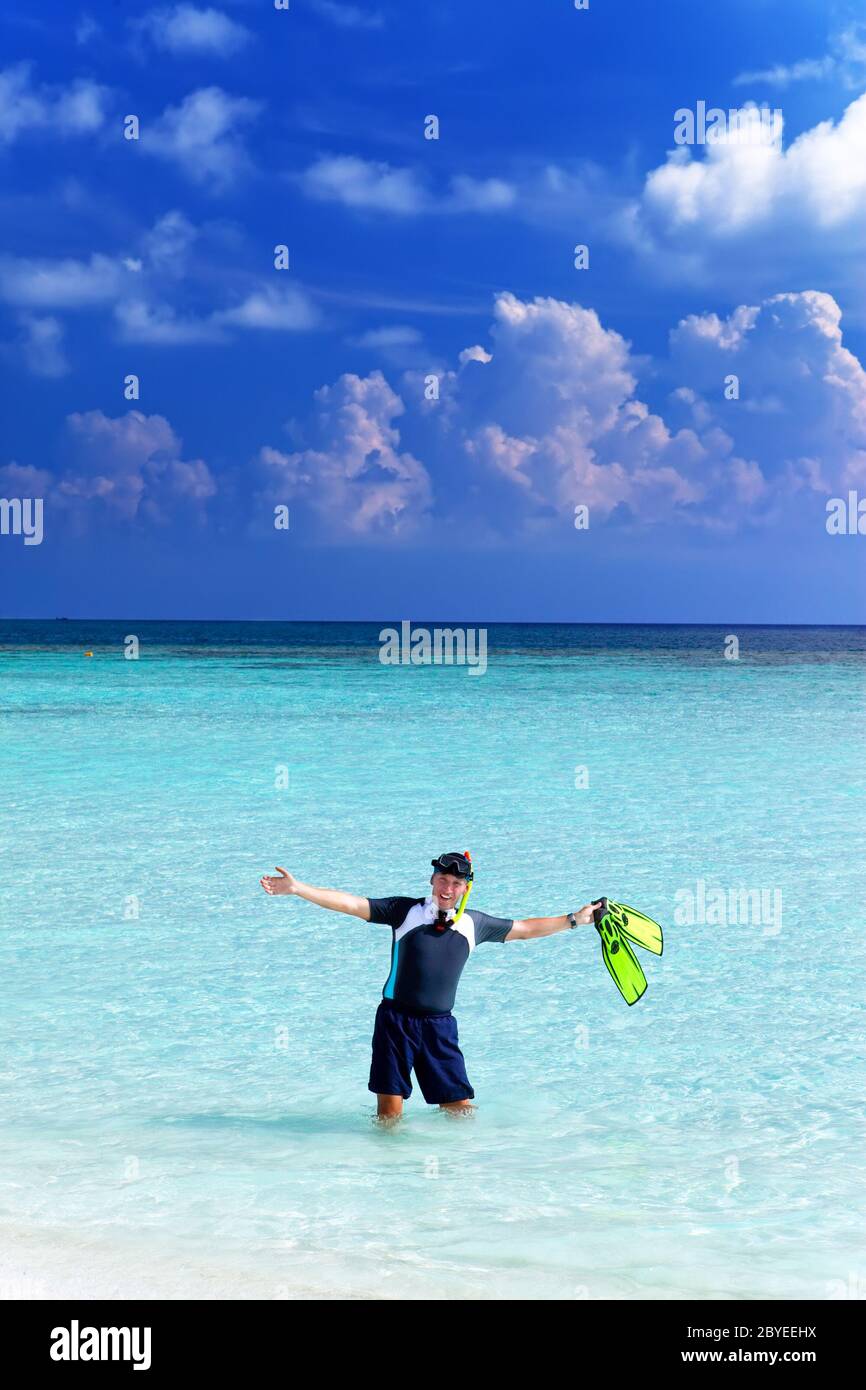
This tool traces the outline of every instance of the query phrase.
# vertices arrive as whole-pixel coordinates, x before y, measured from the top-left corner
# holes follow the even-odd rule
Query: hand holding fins
[[[651,919],[631,908],[602,897],[593,914],[593,920],[601,940],[603,959],[608,970],[626,1002],[631,1005],[641,998],[647,988],[646,977],[629,943],[633,941],[658,955],[662,955],[663,939],[661,927]]]

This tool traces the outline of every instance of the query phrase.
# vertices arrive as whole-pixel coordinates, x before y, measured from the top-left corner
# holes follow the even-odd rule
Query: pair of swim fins
[[[603,959],[610,974],[627,1004],[632,1005],[646,992],[647,982],[643,970],[630,944],[634,943],[661,957],[663,949],[663,933],[659,924],[631,907],[606,898],[601,898],[599,907],[594,910],[593,920],[601,939]]]

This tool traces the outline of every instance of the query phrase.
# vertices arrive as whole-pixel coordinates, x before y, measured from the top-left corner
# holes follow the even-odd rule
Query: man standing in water
[[[376,1094],[379,1119],[396,1120],[412,1090],[411,1075],[413,1068],[425,1101],[452,1112],[469,1111],[474,1095],[458,1043],[457,1023],[452,1013],[459,978],[472,950],[481,943],[536,939],[592,922],[594,903],[560,916],[517,920],[497,918],[466,907],[473,877],[470,854],[445,853],[432,861],[431,894],[425,899],[398,896],[374,899],[304,884],[278,866],[277,876],[262,876],[261,885],[271,895],[296,895],[319,906],[392,927],[391,967],[375,1020],[369,1089]]]

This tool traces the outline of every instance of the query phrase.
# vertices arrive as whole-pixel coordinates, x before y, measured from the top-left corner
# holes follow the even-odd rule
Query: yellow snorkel
[[[452,926],[456,925],[460,920],[464,912],[473,884],[474,875],[471,875],[468,885],[457,912],[452,922]],[[471,854],[466,850],[465,857],[469,862],[471,867]]]

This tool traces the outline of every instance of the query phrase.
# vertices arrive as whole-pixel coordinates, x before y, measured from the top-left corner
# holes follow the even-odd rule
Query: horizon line
[[[449,624],[453,626],[600,627],[648,627],[671,628],[737,626],[741,628],[790,628],[866,630],[866,623],[831,623],[748,621],[729,619],[702,621],[592,620],[512,619],[438,619],[434,620],[408,619],[410,623],[424,626]],[[407,619],[377,618],[241,618],[161,617],[153,618],[131,617],[72,617],[60,615],[53,617],[16,617],[0,616],[0,623],[50,623],[71,622],[92,624],[97,623],[181,623],[226,624],[336,625],[359,624],[381,625],[399,623]]]

